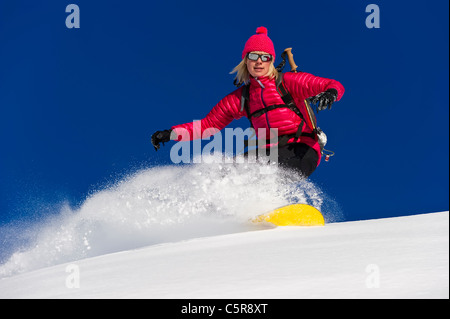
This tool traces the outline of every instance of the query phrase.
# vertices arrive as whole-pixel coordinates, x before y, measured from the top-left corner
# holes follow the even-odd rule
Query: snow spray
[[[226,164],[210,161],[210,164],[195,164],[172,166],[159,166],[138,171],[95,193],[88,197],[79,208],[73,209],[67,204],[56,215],[26,228],[29,235],[26,244],[22,240],[0,266],[0,278],[23,272],[77,260],[151,245],[190,239],[198,237],[211,236],[254,230],[255,226],[248,222],[250,218],[284,205],[295,203],[307,203],[323,211],[327,223],[334,221],[340,216],[336,212],[336,205],[331,205],[334,212],[330,214],[322,209],[330,204],[324,193],[311,182],[291,171],[278,169],[272,174],[264,173],[259,164]],[[21,233],[22,229],[18,226],[12,233]]]

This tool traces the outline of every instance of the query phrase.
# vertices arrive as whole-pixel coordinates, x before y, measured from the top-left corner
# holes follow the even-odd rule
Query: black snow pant
[[[310,176],[314,172],[317,167],[319,159],[317,152],[314,149],[307,145],[302,143],[292,143],[278,148],[278,166],[284,167],[296,170],[302,174],[306,178]],[[270,156],[270,149],[266,149],[266,156]],[[250,152],[246,152],[243,156],[248,156]],[[257,155],[262,150],[258,149]]]
[[[303,176],[308,177],[314,172],[318,165],[319,158],[317,153],[314,149],[307,145],[302,143],[292,143],[278,149],[278,164],[283,167],[294,169],[300,172]]]

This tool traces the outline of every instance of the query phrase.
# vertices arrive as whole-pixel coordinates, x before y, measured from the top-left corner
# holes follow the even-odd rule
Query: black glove
[[[310,103],[314,105],[318,103],[317,107],[317,111],[321,111],[327,109],[325,108],[331,109],[332,104],[336,101],[338,94],[338,90],[332,88],[322,92],[315,96],[310,98]]]
[[[156,151],[160,148],[160,147],[159,143],[163,143],[163,144],[170,141],[170,138],[172,130],[166,130],[162,131],[157,131],[152,135],[151,140],[152,143]]]

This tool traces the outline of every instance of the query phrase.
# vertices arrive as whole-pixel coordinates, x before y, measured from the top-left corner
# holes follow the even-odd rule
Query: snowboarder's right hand
[[[152,135],[151,140],[152,143],[156,151],[160,148],[160,143],[164,143],[163,144],[170,141],[171,140],[170,138],[172,130],[166,130],[162,131],[157,131]]]

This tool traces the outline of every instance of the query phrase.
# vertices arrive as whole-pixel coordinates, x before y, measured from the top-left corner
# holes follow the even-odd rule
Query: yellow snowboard
[[[272,211],[268,213],[257,216],[251,220],[255,224],[267,222],[273,224],[277,226],[324,226],[325,224],[324,218],[320,211],[313,207],[309,205],[305,204],[294,204],[281,207]]]

